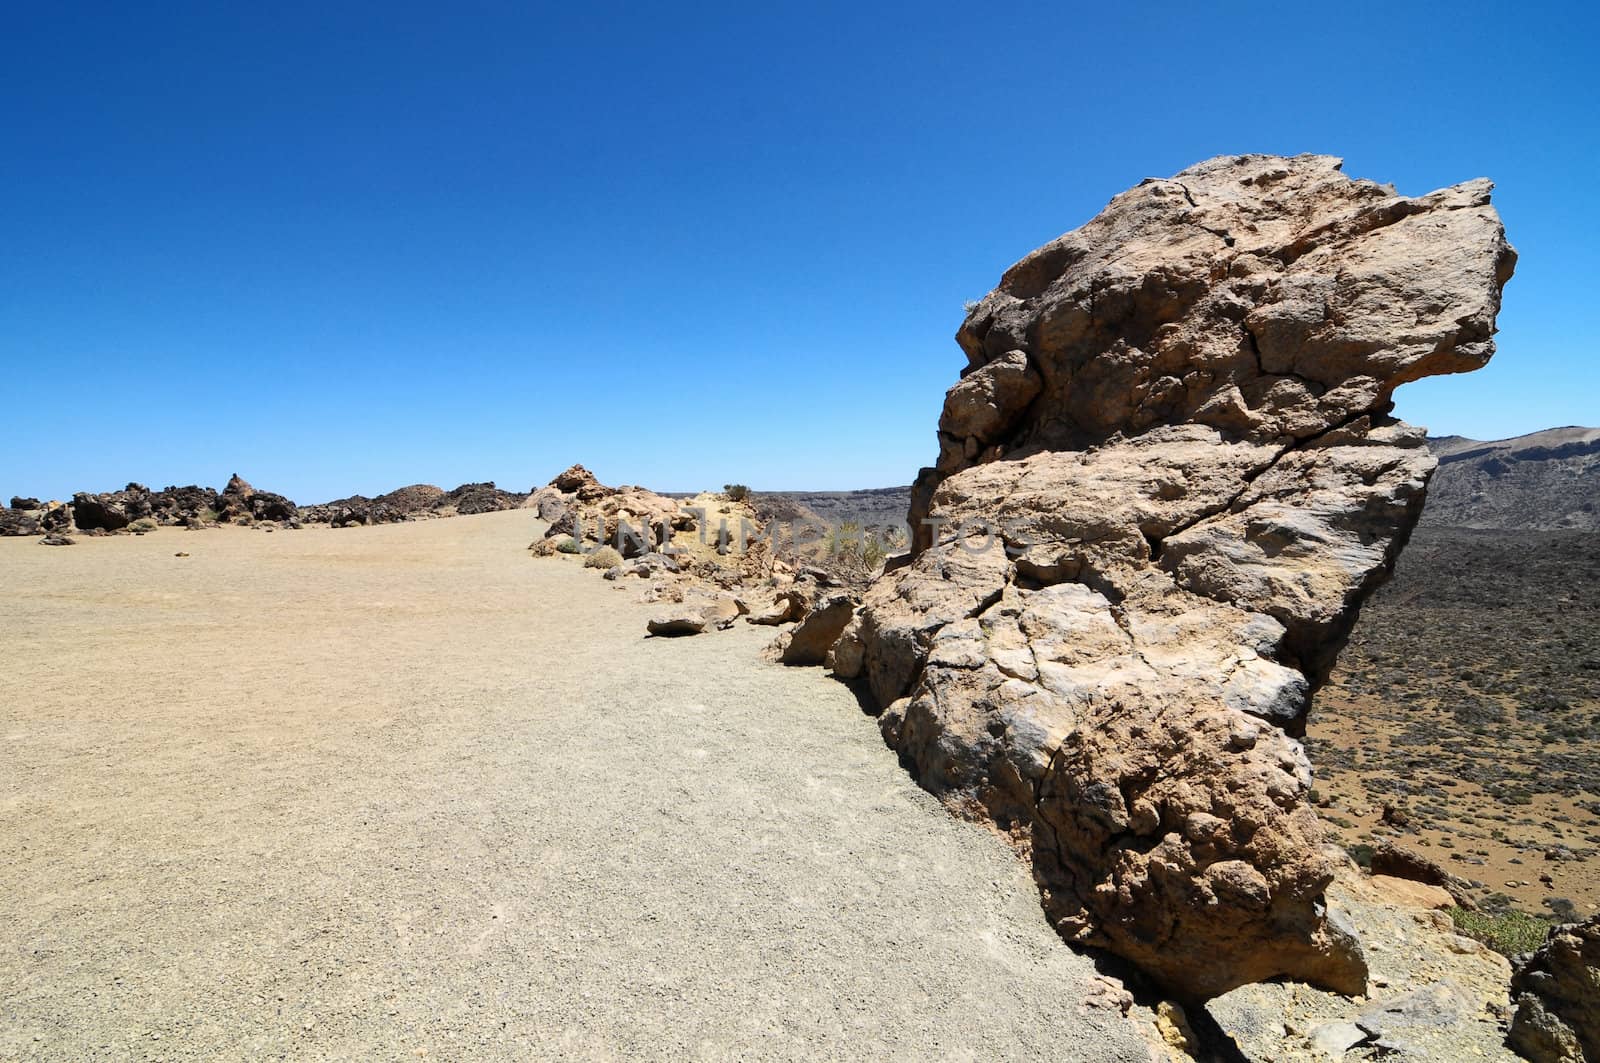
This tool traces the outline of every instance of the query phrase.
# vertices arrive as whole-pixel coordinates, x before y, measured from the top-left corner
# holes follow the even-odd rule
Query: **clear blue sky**
[[[766,489],[902,484],[934,456],[937,408],[964,361],[951,338],[963,312],[1021,254],[1088,219],[1122,188],[1220,153],[1316,151],[1344,156],[1347,171],[1416,193],[1486,174],[1522,261],[1505,298],[1499,356],[1486,371],[1402,389],[1399,412],[1437,432],[1496,438],[1560,424],[1600,422],[1595,316],[1600,231],[1592,191],[1600,171],[1599,21],[1591,5],[984,5],[816,3],[565,5],[388,2],[380,4],[8,4],[0,24],[0,496],[223,481],[232,471],[303,502],[413,483],[489,479],[522,490],[580,459],[606,479],[683,490],[741,481]]]

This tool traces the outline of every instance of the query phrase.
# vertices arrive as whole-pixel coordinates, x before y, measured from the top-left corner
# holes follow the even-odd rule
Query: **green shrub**
[[[724,493],[728,500],[737,503],[742,503],[748,501],[751,493],[750,489],[747,485],[739,484],[725,484]]]
[[[588,568],[609,569],[622,563],[623,558],[612,546],[604,546],[586,557],[583,565]]]
[[[1511,909],[1496,912],[1474,911],[1453,907],[1448,911],[1457,928],[1465,935],[1473,938],[1508,957],[1533,950],[1543,943],[1550,928],[1556,920]]]
[[[1370,870],[1375,847],[1366,843],[1357,843],[1346,846],[1347,851],[1359,866]]]
[[[143,533],[156,530],[159,525],[155,519],[147,517],[135,520],[128,525],[128,529],[132,532],[139,533]]]
[[[560,553],[567,554],[578,554],[582,552],[582,545],[576,538],[568,537],[558,543],[556,548]]]

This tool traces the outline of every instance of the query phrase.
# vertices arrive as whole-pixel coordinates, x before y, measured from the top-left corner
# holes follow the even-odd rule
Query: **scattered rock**
[[[677,500],[634,486],[607,487],[599,483],[588,470],[577,464],[555,477],[550,484],[531,493],[523,505],[537,510],[541,518],[550,521],[546,536],[559,539],[576,538],[607,544],[629,559],[661,550],[669,544],[674,530],[692,525],[691,516],[682,510]]]
[[[1393,388],[1411,379],[1478,368],[1492,355],[1495,314],[1515,260],[1481,179],[1414,199],[1343,175],[1328,156],[1218,158],[1121,194],[1093,221],[1021,260],[968,316],[957,336],[970,366],[946,401],[937,466],[923,471],[912,491],[913,556],[870,588],[849,637],[861,650],[833,654],[840,675],[862,674],[881,707],[884,734],[934,793],[1028,836],[1047,912],[1065,937],[1124,955],[1181,998],[1207,998],[1244,983],[1283,975],[1353,994],[1365,988],[1366,962],[1357,943],[1330,921],[1322,896],[1333,875],[1310,799],[1310,766],[1298,740],[1312,689],[1324,679],[1363,599],[1385,578],[1418,516],[1434,462],[1419,431],[1389,418]]]
[[[697,609],[660,614],[650,619],[647,624],[649,635],[674,637],[699,634],[705,631],[709,620]]]
[[[1410,816],[1404,809],[1391,803],[1384,803],[1381,810],[1380,819],[1386,825],[1398,828],[1408,827],[1410,823]]]
[[[14,510],[31,511],[37,511],[42,508],[42,504],[39,499],[19,496],[13,496],[10,500],[9,507]]]
[[[40,545],[53,546],[66,546],[75,545],[75,540],[65,535],[57,534],[53,534],[47,536],[40,540]]]
[[[1308,1039],[1313,1047],[1331,1057],[1337,1058],[1353,1048],[1371,1039],[1371,1034],[1353,1022],[1340,1021],[1321,1025],[1308,1032]]]

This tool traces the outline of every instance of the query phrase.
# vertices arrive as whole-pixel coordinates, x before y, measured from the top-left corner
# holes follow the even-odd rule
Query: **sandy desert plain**
[[[1145,1058],[1147,1051],[1117,1011],[1084,1006],[1098,989],[1092,961],[1064,947],[1045,921],[1028,871],[993,833],[955,819],[908,777],[847,688],[814,669],[782,669],[759,660],[770,631],[741,625],[710,639],[642,639],[648,608],[580,566],[530,561],[531,514],[518,511],[350,530],[161,532],[141,537],[83,538],[72,549],[42,549],[35,539],[0,539],[0,584],[9,589],[0,645],[9,696],[0,712],[0,791],[8,846],[0,871],[0,1059],[459,1058],[550,1056],[661,1058],[844,1057],[868,1044],[879,1058],[1049,1058],[1069,1036],[1081,1060]]]

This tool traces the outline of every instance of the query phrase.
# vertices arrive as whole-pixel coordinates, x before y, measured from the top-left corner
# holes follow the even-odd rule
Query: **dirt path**
[[[1147,1052],[1117,1014],[1081,1006],[1092,970],[1049,932],[1027,873],[987,832],[952,820],[905,776],[848,693],[819,672],[760,665],[756,650],[767,633],[748,628],[673,643],[641,639],[646,610],[589,571],[528,559],[529,516],[513,513],[348,531],[159,533],[47,549],[30,540],[0,540],[0,814],[0,1058],[482,1058],[486,1057],[1143,1059]]]

